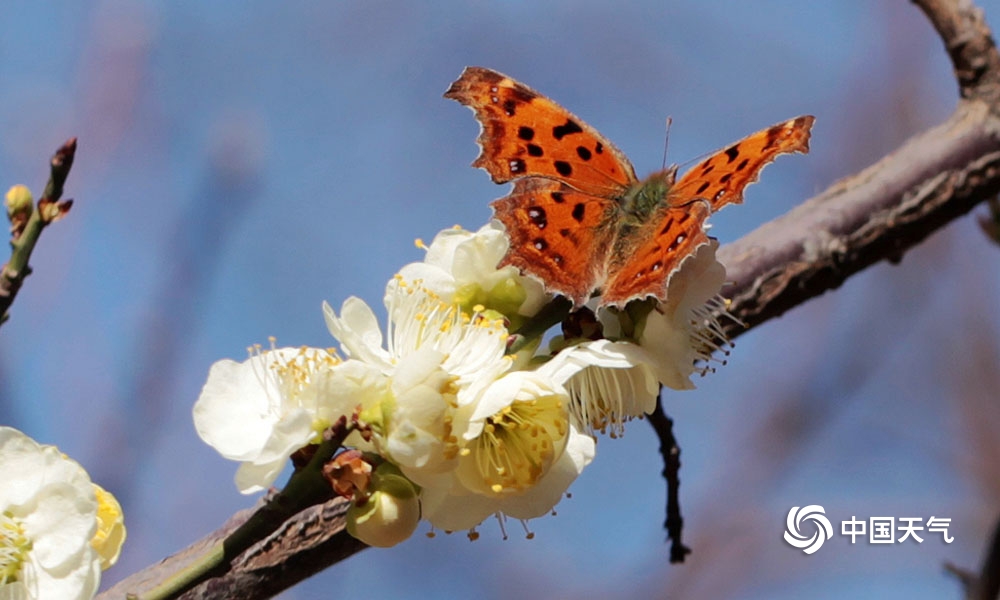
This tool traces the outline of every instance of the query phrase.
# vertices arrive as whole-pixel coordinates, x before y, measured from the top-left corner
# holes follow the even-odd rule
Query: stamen
[[[25,537],[23,529],[19,521],[14,518],[9,512],[0,513],[0,586],[11,582],[18,581],[25,561],[32,546],[30,540]]]

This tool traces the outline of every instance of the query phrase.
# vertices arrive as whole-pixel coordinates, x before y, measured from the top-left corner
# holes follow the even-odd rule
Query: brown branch
[[[264,539],[252,546],[233,560],[228,571],[205,581],[179,597],[184,599],[243,600],[267,598],[364,549],[366,545],[350,536],[344,528],[344,516],[350,501],[338,497],[301,511]],[[226,538],[246,522],[266,502],[262,500],[257,507],[238,512],[219,529],[174,555],[125,579],[99,595],[98,599],[119,600],[131,593],[146,593],[199,558],[218,542]]]
[[[899,261],[905,251],[980,202],[996,196],[1000,186],[1000,59],[981,12],[968,0],[914,0],[939,32],[953,61],[962,97],[955,112],[946,122],[912,138],[899,149],[858,174],[840,181],[828,190],[719,251],[720,260],[726,264],[731,282],[723,292],[734,300],[729,310],[747,325],[728,329],[733,337],[825,291],[839,286],[847,277],[880,260]],[[343,533],[342,501],[334,500],[295,515],[278,531],[236,559],[227,573],[205,582],[183,598],[237,598],[249,600],[268,596],[361,550],[364,546]],[[126,591],[144,591],[243,522],[250,515],[248,510],[235,516],[223,529],[166,561],[128,578],[99,597],[120,599]]]
[[[1000,188],[1000,122],[988,106],[978,101],[963,101],[948,121],[917,136],[871,167],[840,182],[785,214],[720,249],[719,260],[726,265],[730,283],[722,293],[733,300],[729,311],[746,325],[723,321],[730,339],[844,282],[848,277],[881,260],[899,262],[904,252],[950,221],[968,212],[978,203],[996,196]]]
[[[681,464],[680,457],[681,451],[673,432],[673,420],[664,412],[662,404],[662,396],[658,396],[655,410],[648,415],[648,421],[656,433],[660,442],[660,453],[665,466],[661,473],[667,484],[666,511],[664,527],[671,542],[669,556],[670,563],[683,563],[691,549],[684,545],[682,536],[683,530],[683,520],[680,508],[679,491],[680,482],[679,473]]]
[[[729,310],[747,326],[726,322],[726,330],[731,338],[843,283],[846,278],[881,260],[900,261],[905,251],[981,202],[996,197],[1000,189],[1000,57],[981,11],[968,0],[915,0],[942,38],[952,60],[962,97],[953,115],[946,122],[916,136],[872,166],[831,186],[828,190],[719,250],[719,260],[726,265],[730,283],[722,293],[733,300]]]

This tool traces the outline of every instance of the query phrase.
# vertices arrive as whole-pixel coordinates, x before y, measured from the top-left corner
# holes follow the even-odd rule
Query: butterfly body
[[[492,70],[469,66],[444,95],[472,108],[483,129],[478,139],[482,152],[472,165],[486,169],[495,183],[515,182],[509,195],[493,202],[494,215],[506,229],[511,246],[499,266],[512,265],[543,282],[547,290],[567,296],[578,309],[596,292],[600,293],[599,305],[624,306],[627,302],[652,296],[665,300],[668,279],[690,255],[709,240],[704,224],[709,215],[726,204],[742,202],[742,191],[778,153],[807,152],[812,116],[799,117],[758,132],[708,158],[678,180],[676,165],[639,180],[626,156],[594,129],[556,103],[528,87]]]
[[[667,206],[669,192],[674,183],[676,170],[672,168],[651,175],[644,180],[630,186],[622,197],[618,199],[622,217],[636,220],[641,223],[646,221],[658,210]]]

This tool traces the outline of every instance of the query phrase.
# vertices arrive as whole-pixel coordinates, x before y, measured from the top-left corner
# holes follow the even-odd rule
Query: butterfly
[[[669,279],[687,257],[709,241],[705,225],[707,217],[727,204],[741,203],[744,187],[757,180],[758,173],[780,153],[807,152],[813,116],[801,116],[759,131],[709,157],[677,179],[676,164],[639,181],[627,157],[596,130],[547,97],[501,73],[481,67],[467,67],[444,95],[472,109],[483,130],[477,140],[482,152],[471,166],[484,168],[495,183],[515,182],[509,195],[491,203],[495,216],[504,226],[511,245],[498,267],[511,265],[540,280],[548,291],[564,295],[578,309],[596,293],[600,295],[598,306],[623,307],[627,302],[652,296],[664,301]]]

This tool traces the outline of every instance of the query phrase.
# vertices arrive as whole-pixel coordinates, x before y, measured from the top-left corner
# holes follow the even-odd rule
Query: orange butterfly
[[[728,204],[742,202],[742,192],[779,153],[807,152],[813,116],[800,116],[758,132],[713,155],[676,181],[677,165],[656,173],[639,182],[627,157],[597,131],[553,101],[505,75],[480,67],[468,67],[444,95],[472,108],[483,129],[477,141],[483,150],[472,166],[484,168],[496,183],[515,182],[511,194],[492,203],[496,218],[505,226],[511,246],[499,266],[513,265],[542,282],[547,290],[568,297],[577,309],[598,291],[601,305],[621,307],[631,300],[654,296],[663,301],[670,276],[686,258],[709,240],[703,224],[710,214]]]

